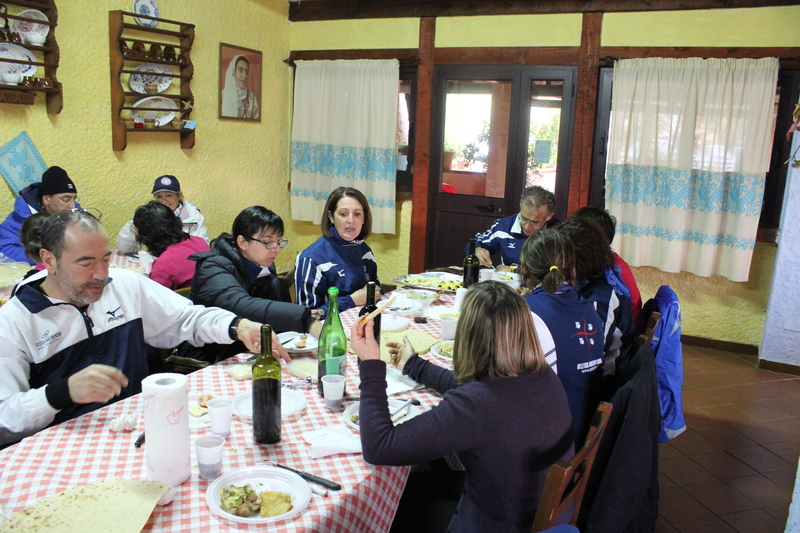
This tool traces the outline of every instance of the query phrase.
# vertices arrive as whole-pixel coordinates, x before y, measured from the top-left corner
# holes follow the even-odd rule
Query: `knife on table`
[[[311,482],[324,486],[332,490],[341,490],[341,485],[337,483],[321,477],[305,472],[294,469],[293,468],[270,461],[264,461],[264,463],[288,470]]]

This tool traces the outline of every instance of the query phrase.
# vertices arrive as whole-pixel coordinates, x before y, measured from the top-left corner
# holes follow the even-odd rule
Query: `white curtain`
[[[618,220],[615,248],[633,266],[653,266],[668,272],[688,271],[701,276],[720,275],[734,281],[747,281],[762,204],[765,175],[769,164],[778,64],[777,58],[751,59],[652,59],[620,60],[614,68],[611,121],[606,176],[606,207]]]
[[[298,61],[295,76],[294,116],[292,138],[292,216],[294,220],[318,222],[330,192],[340,185],[358,188],[367,197],[373,218],[372,231],[378,233],[395,233],[395,142],[397,127],[399,64],[398,60],[359,60],[355,61]]]

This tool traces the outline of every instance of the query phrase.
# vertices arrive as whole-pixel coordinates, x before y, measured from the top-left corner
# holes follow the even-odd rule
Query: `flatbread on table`
[[[390,342],[395,342],[402,345],[404,341],[403,339],[406,335],[417,353],[422,354],[426,353],[432,346],[440,340],[425,332],[417,329],[405,329],[403,330],[381,332],[381,359],[387,362],[391,362],[391,357],[387,343]]]
[[[7,520],[0,524],[0,533],[22,532],[71,533],[81,531],[97,533],[139,533],[146,524],[160,498],[171,486],[156,482],[121,479],[111,479],[85,485],[81,485],[42,499],[14,514]]]

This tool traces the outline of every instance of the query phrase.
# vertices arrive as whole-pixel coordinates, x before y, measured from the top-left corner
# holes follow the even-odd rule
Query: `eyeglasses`
[[[77,197],[77,196],[73,198],[70,196],[62,196],[56,198],[63,203],[78,202],[80,201],[79,197]]]
[[[273,250],[277,248],[285,249],[288,244],[288,239],[280,239],[276,241],[265,241],[254,238],[248,240],[250,240],[258,242],[264,245],[267,250]]]
[[[520,213],[519,215],[520,223],[538,229],[542,227],[547,224],[547,219],[543,219],[540,223],[526,218]]]

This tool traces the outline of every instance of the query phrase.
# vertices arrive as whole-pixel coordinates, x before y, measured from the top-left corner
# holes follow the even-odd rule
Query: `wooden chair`
[[[292,290],[294,284],[295,268],[292,268],[291,270],[277,274],[280,281],[280,292],[282,301],[294,303],[296,300],[295,290]]]
[[[636,338],[635,343],[637,347],[645,344],[651,347],[654,333],[661,317],[661,313],[657,311],[651,312],[651,314],[644,332]]]
[[[576,524],[583,496],[596,453],[612,411],[612,405],[607,402],[601,402],[595,413],[584,445],[570,461],[559,461],[551,467],[542,494],[532,528],[533,533],[541,532],[553,527],[556,521],[567,508],[572,505],[571,517],[568,523],[572,525]]]

